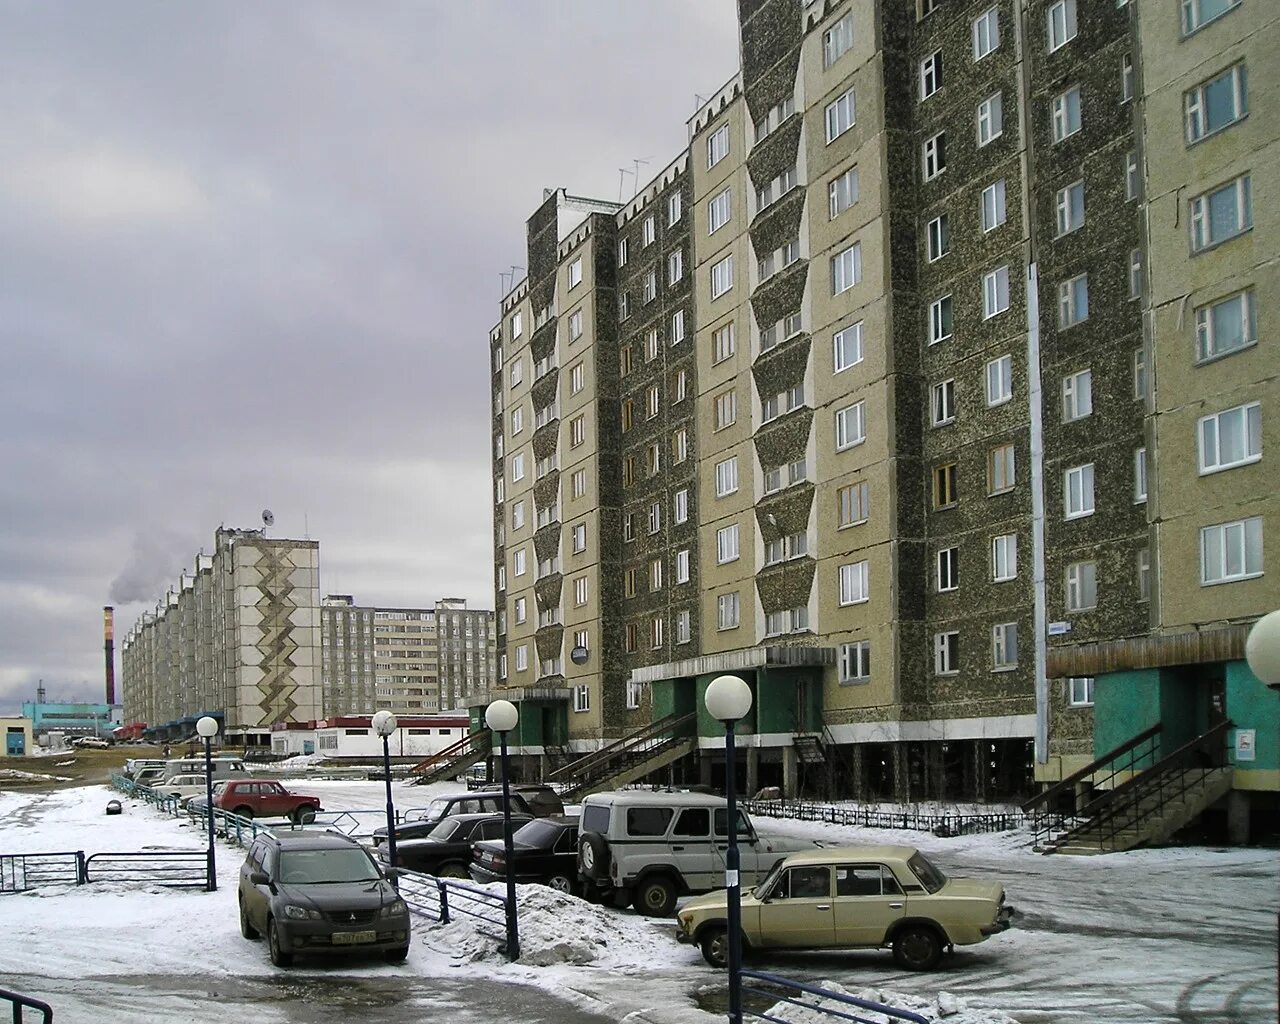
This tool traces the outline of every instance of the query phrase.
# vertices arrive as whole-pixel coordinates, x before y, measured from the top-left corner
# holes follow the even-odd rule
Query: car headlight
[[[322,916],[319,911],[296,905],[285,905],[283,912],[285,917],[290,919],[299,920],[321,920]]]
[[[677,919],[681,929],[687,933],[689,932],[693,918],[693,914],[685,912],[677,915]]]
[[[383,907],[380,912],[379,917],[383,919],[403,916],[408,913],[408,908],[406,904],[403,900],[398,900]]]

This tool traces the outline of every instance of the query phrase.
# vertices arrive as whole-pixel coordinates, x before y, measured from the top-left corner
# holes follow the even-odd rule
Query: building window
[[[574,580],[574,590],[575,606],[580,607],[588,604],[588,577],[582,576]]]
[[[524,464],[524,452],[513,454],[510,461],[510,478],[513,483],[521,481],[524,477],[525,473]]]
[[[1015,485],[1015,450],[1012,443],[994,447],[988,454],[988,495],[995,495],[1012,490]]]
[[[1068,702],[1071,707],[1092,707],[1094,703],[1094,685],[1095,681],[1093,677],[1069,677],[1068,682]]]
[[[843,564],[839,568],[839,603],[842,607],[869,601],[869,562],[864,560],[856,563]]]
[[[578,257],[570,263],[568,274],[568,284],[570,290],[580,284],[582,280],[582,258]]]
[[[1017,574],[1017,534],[1012,534],[993,536],[992,543],[992,577],[994,582],[1005,582],[1015,579]]]
[[[1053,53],[1075,37],[1077,32],[1076,0],[1058,0],[1050,6],[1047,15],[1048,50]]]
[[[683,644],[691,642],[691,613],[689,609],[682,609],[676,613],[676,644]]]
[[[1069,469],[1064,473],[1064,518],[1068,520],[1092,515],[1095,510],[1094,495],[1094,465],[1091,463]]]
[[[678,584],[688,583],[690,579],[690,553],[689,549],[681,549],[676,552],[676,575],[675,582]]]
[[[929,309],[929,345],[936,344],[951,337],[953,328],[952,319],[952,295],[946,295],[931,302]]]
[[[713,265],[710,272],[710,282],[711,296],[713,300],[720,297],[733,288],[733,257],[731,253]]]
[[[1260,516],[1247,519],[1205,527],[1200,530],[1201,552],[1201,585],[1212,585],[1260,576],[1263,572],[1263,521]]]
[[[934,427],[945,425],[954,422],[955,416],[955,381],[951,379],[932,386],[931,393],[931,422]]]
[[[870,678],[870,642],[865,640],[840,645],[840,683],[867,683]]]
[[[977,109],[977,143],[979,147],[983,147],[1001,135],[1003,131],[1002,122],[1002,93],[998,92],[982,100]]]
[[[1144,446],[1135,450],[1134,457],[1134,503],[1145,503],[1148,497],[1147,482],[1147,450]]]
[[[1235,352],[1253,345],[1257,340],[1254,294],[1251,289],[1198,307],[1195,312],[1196,350],[1197,360],[1202,362]]]
[[[525,622],[527,617],[527,601],[525,597],[518,597],[514,600],[513,607],[514,620],[516,624],[521,624]]]
[[[732,357],[736,352],[735,331],[735,325],[732,321],[715,330],[712,335],[712,360],[713,366]]]
[[[716,464],[715,469],[716,497],[724,497],[738,491],[737,457],[733,456]]]
[[[688,376],[687,371],[682,369],[676,373],[674,390],[675,394],[674,403],[679,403],[687,399],[688,395]]]
[[[1052,119],[1053,139],[1055,143],[1061,142],[1080,131],[1081,121],[1080,88],[1076,86],[1054,97],[1052,108]]]
[[[685,461],[688,457],[688,429],[685,427],[681,427],[674,432],[672,436],[672,458],[673,464],[679,464]]]
[[[1198,252],[1244,233],[1252,228],[1251,194],[1251,178],[1246,174],[1229,183],[1190,200],[1190,227],[1192,252]]]
[[[1006,222],[1006,181],[1002,178],[986,187],[981,196],[981,219],[983,231],[988,232]]]
[[[1139,167],[1136,150],[1129,150],[1126,155],[1126,168],[1125,172],[1126,182],[1126,201],[1136,200],[1139,196],[1141,183],[1139,175]]]
[[[518,645],[515,650],[515,670],[519,673],[528,669],[528,645]]]
[[[655,442],[647,446],[646,453],[646,474],[649,478],[655,475],[661,470],[660,458],[661,448],[659,443]]]
[[[624,648],[627,653],[633,653],[638,650],[638,646],[637,627],[635,623],[630,622],[626,624],[624,632]],[[634,589],[626,596],[634,596]],[[634,573],[634,569],[629,572],[629,578]]]
[[[849,406],[839,410],[835,414],[835,434],[836,450],[840,451],[862,443],[865,439],[864,403],[860,401]]]
[[[667,201],[668,225],[674,225],[681,219],[682,213],[682,198],[681,193],[677,191],[669,196]]]
[[[577,447],[582,445],[585,441],[585,421],[584,416],[578,416],[570,421],[570,447]]]
[[[663,563],[661,559],[655,559],[650,562],[649,571],[649,588],[650,592],[655,592],[661,590],[663,586]]]
[[[1093,413],[1091,370],[1084,370],[1064,377],[1062,386],[1063,408],[1062,416],[1063,422],[1069,422],[1089,416]]]
[[[651,419],[657,416],[660,410],[660,391],[659,386],[655,384],[648,387],[645,392],[646,419]]]
[[[586,549],[586,524],[579,523],[574,525],[572,532],[572,548],[575,553],[583,553]]]
[[[1097,603],[1096,580],[1096,561],[1083,561],[1069,565],[1066,574],[1066,607],[1068,611],[1076,612],[1094,609]]]
[[[525,521],[525,504],[523,500],[514,503],[512,507],[512,530],[514,531],[523,528]]]
[[[998,406],[1012,399],[1012,358],[1009,353],[987,363],[985,369],[985,396],[988,407]]]
[[[853,12],[849,11],[823,33],[823,61],[824,69],[829,67],[852,47],[854,39],[853,34]]]
[[[642,224],[642,247],[646,247],[654,242],[656,237],[656,227],[654,217],[651,215],[646,217]]]
[[[837,492],[838,516],[838,529],[861,524],[867,521],[869,513],[869,486],[867,482],[860,481],[839,488]]]
[[[736,423],[736,391],[731,389],[717,396],[715,400],[715,430],[720,430]]]
[[[994,670],[1005,670],[1015,668],[1018,660],[1017,637],[1017,623],[1002,623],[994,626],[992,630],[992,661]]]
[[[633,398],[625,398],[620,405],[620,418],[621,430],[625,433],[631,430],[635,423],[634,402]]]
[[[935,51],[919,63],[919,80],[920,100],[922,101],[930,97],[942,87],[943,55],[941,49]]]
[[[730,148],[729,127],[726,123],[707,138],[707,165],[708,169],[712,168],[727,156]]]
[[[1182,14],[1181,22],[1183,36],[1189,35],[1239,6],[1240,0],[1182,0],[1181,6]]]
[[[648,519],[648,531],[650,535],[656,534],[661,530],[662,510],[661,504],[657,502],[652,502],[649,508]]]
[[[1129,300],[1135,300],[1141,297],[1142,291],[1142,249],[1135,248],[1130,251],[1129,266]]]
[[[1239,406],[1201,418],[1198,423],[1197,432],[1200,475],[1208,474],[1259,461],[1262,456],[1260,404],[1256,402]]]
[[[590,711],[590,690],[588,685],[578,685],[573,688],[573,709],[575,713],[581,713]]]
[[[683,278],[683,259],[681,250],[675,250],[668,255],[668,284],[674,284]]]
[[[1238,64],[1183,94],[1187,143],[1194,143],[1227,127],[1242,119],[1248,113],[1247,102],[1246,73],[1244,64]]]
[[[977,17],[972,23],[972,44],[973,58],[975,62],[979,61],[999,47],[1000,41],[1000,36],[997,7],[993,6]]]
[[[619,314],[619,318],[623,320],[627,319],[631,314],[631,293],[623,291],[618,298]]]
[[[952,463],[934,467],[932,471],[933,491],[933,508],[938,509],[945,509],[953,506],[958,502],[956,479],[956,464]]]
[[[677,524],[682,524],[688,521],[688,488],[676,491],[674,497],[674,522]]]
[[[1145,348],[1140,346],[1133,354],[1133,396],[1135,400],[1145,400],[1148,392],[1147,357]]]
[[[717,530],[716,536],[717,548],[717,564],[726,564],[736,560],[740,557],[739,544],[739,529],[737,523]]]
[[[855,243],[831,258],[831,278],[833,295],[838,295],[848,290],[860,282],[862,269],[860,243]]]
[[[936,177],[946,169],[946,146],[945,131],[936,134],[923,143],[922,152],[923,177],[925,181],[929,181]]]
[[[583,363],[579,362],[570,369],[570,386],[571,394],[575,394],[579,393],[583,390],[585,382],[585,368]]]
[[[644,275],[642,286],[642,301],[647,304],[656,298],[657,290],[657,276],[656,271],[650,270]]]
[[[857,168],[850,168],[829,182],[829,219],[834,220],[838,215],[851,207],[859,199],[859,174]]]
[[[739,597],[738,592],[719,595],[717,602],[717,629],[722,630],[737,628],[739,624]]]
[[[1083,226],[1085,217],[1084,194],[1084,184],[1082,180],[1073,183],[1058,191],[1056,195],[1056,231],[1058,238]]]
[[[713,233],[730,221],[731,213],[731,189],[727,187],[708,202],[708,235]]]
[[[1137,577],[1140,603],[1150,601],[1150,548],[1142,548],[1137,553]]]
[[[1008,310],[1010,302],[1009,287],[1009,270],[1007,266],[1002,266],[984,275],[983,282],[983,319],[989,319]]]
[[[949,250],[949,220],[945,213],[928,222],[926,231],[927,245],[927,260],[932,263],[942,258]]]
[[[838,373],[861,362],[863,358],[862,329],[863,323],[860,321],[833,334],[833,372]]]
[[[946,592],[959,590],[958,565],[958,548],[953,547],[940,550],[936,553],[936,583],[938,592]]]
[[[576,470],[571,477],[571,496],[575,499],[584,497],[586,492],[586,470]]]
[[[825,114],[826,136],[826,143],[829,144],[849,129],[856,123],[854,90],[850,89],[826,107]]]
[[[1059,329],[1065,329],[1073,326],[1088,318],[1088,285],[1087,274],[1081,274],[1059,285]]]
[[[934,671],[936,675],[950,675],[959,673],[959,633],[954,631],[934,634]]]

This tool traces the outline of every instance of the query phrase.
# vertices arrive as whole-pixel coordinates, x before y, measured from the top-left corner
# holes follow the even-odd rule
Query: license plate
[[[333,934],[332,941],[335,945],[369,943],[376,941],[376,931],[370,930],[365,931],[349,932],[337,932]]]

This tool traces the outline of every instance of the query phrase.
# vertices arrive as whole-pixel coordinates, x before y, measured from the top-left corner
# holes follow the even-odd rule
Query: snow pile
[[[998,1010],[970,1008],[964,1000],[942,990],[932,999],[887,990],[865,989],[851,991],[832,981],[818,982],[818,987],[837,994],[851,996],[895,1008],[913,1011],[929,1020],[953,1024],[1016,1024],[1015,1019]],[[897,1024],[899,1019],[869,1010],[856,1009],[839,1001],[804,995],[804,1006],[783,1001],[776,1004],[767,1011],[769,1015],[788,1024],[831,1024],[833,1017],[824,1010],[832,1010],[847,1014],[853,1013],[870,1024]]]
[[[248,765],[253,772],[284,772],[311,769],[321,765],[327,760],[327,756],[319,753],[292,756],[279,761],[264,763],[255,763]]]
[[[0,781],[27,782],[58,781],[70,781],[70,777],[58,775],[29,772],[17,769],[7,769],[0,769]]]
[[[541,885],[521,885],[517,887],[518,922],[521,953],[519,964],[543,968],[556,965],[627,966],[655,963],[655,959],[687,963],[692,954],[678,945],[673,938],[674,925],[671,920],[656,921],[585,901]],[[502,926],[489,927],[489,935],[476,929],[486,925],[456,910],[462,901],[456,899],[450,924],[436,931],[455,956],[467,961],[493,960],[506,962],[500,950]],[[479,886],[498,895],[505,895],[505,885],[499,882]],[[501,908],[493,908],[491,915],[500,920]]]

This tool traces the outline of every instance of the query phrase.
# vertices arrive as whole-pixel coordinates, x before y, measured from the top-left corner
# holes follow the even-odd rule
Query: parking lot
[[[566,896],[530,917],[528,947],[541,967],[511,963],[457,927],[416,926],[410,960],[400,967],[360,960],[308,963],[285,972],[270,966],[263,945],[239,937],[234,888],[242,850],[220,846],[218,893],[181,893],[114,886],[71,888],[5,896],[0,948],[2,983],[52,1000],[64,1021],[126,1021],[189,1015],[193,997],[209,1021],[319,1021],[360,1008],[363,1020],[406,1021],[446,1007],[452,1020],[611,1021],[642,1010],[636,1021],[706,1022],[723,1012],[724,975],[705,966],[696,950],[674,943],[672,923],[589,906]],[[1070,1022],[1254,1024],[1275,1019],[1276,900],[1280,879],[1275,851],[1172,849],[1093,858],[1040,857],[1015,833],[942,839],[926,835],[761,819],[759,830],[838,843],[902,842],[920,846],[949,874],[1001,881],[1020,912],[1014,929],[975,947],[961,948],[936,974],[903,974],[886,952],[766,954],[751,965],[809,979],[832,979],[850,989],[873,988],[924,995],[946,990],[1027,1023]],[[134,800],[114,819],[102,814],[109,791],[99,786],[44,793],[0,794],[0,850],[201,848],[201,833]],[[378,808],[382,785],[368,782],[314,783],[298,780],[289,787],[322,795],[326,808]],[[397,804],[411,807],[450,787],[397,787]],[[572,942],[595,930],[592,943]]]

